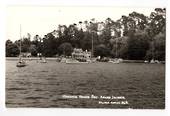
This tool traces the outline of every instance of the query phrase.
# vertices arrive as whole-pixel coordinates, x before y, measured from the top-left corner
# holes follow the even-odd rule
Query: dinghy
[[[26,66],[26,62],[22,60],[20,62],[19,60],[16,66],[19,67],[25,67]]]

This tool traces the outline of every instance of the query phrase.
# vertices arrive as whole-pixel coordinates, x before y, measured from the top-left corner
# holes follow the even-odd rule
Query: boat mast
[[[20,26],[20,56],[21,54],[21,39],[22,41],[21,32],[21,23]]]
[[[93,48],[94,50],[93,45],[93,31],[92,34],[92,47],[91,54],[91,58],[93,58],[93,53],[94,52]]]
[[[118,54],[117,51],[117,37],[116,39],[116,59]]]

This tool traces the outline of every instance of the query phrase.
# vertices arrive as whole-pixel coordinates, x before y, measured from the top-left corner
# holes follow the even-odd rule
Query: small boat
[[[62,58],[60,62],[62,63],[66,63],[67,58],[66,60],[66,58]]]
[[[66,62],[66,64],[86,64],[90,62],[79,62],[78,60],[74,59],[67,59]]]
[[[20,56],[19,60],[16,65],[18,67],[25,67],[26,65],[26,63]]]
[[[149,61],[145,60],[144,63],[149,63]]]
[[[109,63],[118,64],[122,62],[124,60],[120,59],[117,59],[117,58],[113,60],[110,60],[108,61]]]
[[[107,62],[117,64],[121,62],[117,61],[109,61]]]
[[[39,62],[41,63],[46,63],[48,62],[44,59]]]
[[[155,62],[155,60],[153,59],[149,62],[152,64],[156,63]]]
[[[46,58],[44,56],[40,61],[40,63],[47,63]]]
[[[25,67],[26,65],[25,61],[21,61],[23,62],[18,62],[16,66],[19,67]]]
[[[21,24],[20,26],[20,47],[19,45],[20,49],[19,60],[16,65],[16,67],[25,67],[26,66],[26,62],[22,59],[21,52],[21,43],[22,39],[21,34]]]
[[[37,60],[37,63],[47,63],[46,58],[45,57],[41,57],[39,58],[41,59]]]

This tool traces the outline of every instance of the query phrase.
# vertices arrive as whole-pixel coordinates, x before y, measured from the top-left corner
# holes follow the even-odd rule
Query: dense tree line
[[[92,50],[92,44],[93,42],[94,56],[119,58],[140,60],[145,59],[149,60],[154,59],[161,60],[165,60],[165,48],[166,26],[166,12],[165,8],[155,8],[155,10],[151,13],[149,17],[139,13],[135,12],[130,13],[127,17],[123,15],[120,19],[115,21],[108,17],[104,22],[97,22],[94,18],[89,21],[79,21],[78,24],[72,24],[68,26],[64,25],[59,25],[56,30],[46,34],[43,38],[38,35],[35,35],[32,41],[30,39],[31,37],[29,33],[27,37],[22,38],[22,44],[21,48],[22,52],[31,52],[32,56],[37,56],[37,53],[42,53],[43,56],[50,57],[58,55],[63,55],[67,56],[70,55],[74,48],[81,48],[88,51]],[[20,39],[14,42],[7,40],[6,43],[6,57],[17,56],[19,53]]]

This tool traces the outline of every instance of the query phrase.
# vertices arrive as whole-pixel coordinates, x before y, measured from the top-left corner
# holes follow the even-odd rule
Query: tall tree
[[[10,40],[8,39],[6,42],[6,57],[14,57],[19,55],[19,48],[16,43],[14,43]]]
[[[59,54],[62,55],[66,56],[70,56],[73,51],[73,48],[71,44],[66,42],[66,43],[61,44],[58,48]]]

